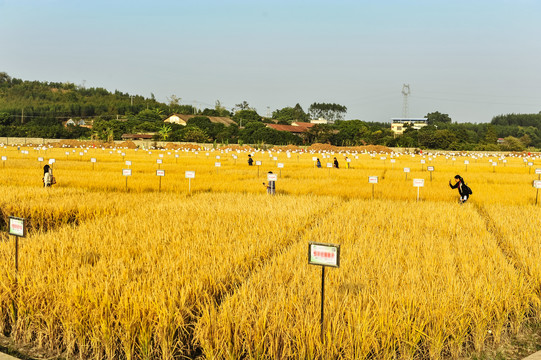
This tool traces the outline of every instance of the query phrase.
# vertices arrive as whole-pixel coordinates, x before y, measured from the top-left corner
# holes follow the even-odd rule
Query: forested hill
[[[152,98],[148,99],[138,95],[131,96],[129,94],[116,91],[112,93],[102,88],[86,88],[70,83],[45,82],[33,81],[25,81],[11,77],[5,73],[0,73],[0,113],[3,113],[0,121],[0,125],[23,124],[31,122],[37,125],[56,125],[60,121],[72,118],[89,118],[99,116],[110,116],[136,114],[145,108],[160,109],[164,112],[169,111],[169,107]]]
[[[512,114],[495,116],[491,122],[493,125],[506,126],[519,126],[526,127],[530,126],[535,127],[541,129],[541,113],[536,114]]]

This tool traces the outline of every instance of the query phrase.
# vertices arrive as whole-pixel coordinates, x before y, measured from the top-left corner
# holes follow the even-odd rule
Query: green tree
[[[311,143],[330,143],[333,134],[332,129],[329,125],[321,124],[316,124],[308,129],[306,133],[307,141]]]
[[[10,125],[12,122],[12,118],[10,114],[6,112],[0,112],[0,125]]]
[[[500,148],[505,151],[523,151],[525,148],[524,144],[517,138],[512,136],[509,136],[504,138],[504,142],[500,145]]]
[[[495,131],[493,126],[489,124],[486,128],[486,132],[483,141],[487,144],[496,144],[497,142],[498,136],[496,132]]]
[[[241,126],[245,126],[250,122],[261,122],[261,116],[254,110],[238,110],[232,118],[235,122]]]
[[[448,114],[443,114],[437,111],[436,112],[428,113],[426,116],[429,125],[434,125],[440,123],[445,123],[450,124],[452,121]]]
[[[159,132],[158,132],[162,139],[162,140],[166,141],[169,136],[172,130],[171,126],[165,125],[163,125]]]
[[[299,104],[296,104],[295,107],[287,107],[274,111],[271,118],[278,120],[280,124],[281,123],[304,122],[308,121],[309,119],[308,115],[307,115]]]
[[[323,118],[330,121],[343,120],[345,115],[347,112],[347,107],[345,106],[333,103],[314,103],[309,106],[308,113],[311,119]]]
[[[187,142],[205,143],[210,141],[209,137],[205,131],[197,127],[193,126],[189,126],[184,129],[183,134],[183,140]]]

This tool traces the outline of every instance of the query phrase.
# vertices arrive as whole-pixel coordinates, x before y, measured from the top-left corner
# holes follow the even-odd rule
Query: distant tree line
[[[344,120],[347,110],[345,106],[333,103],[312,103],[306,112],[299,104],[274,110],[271,118],[264,118],[244,100],[229,111],[217,100],[214,107],[199,110],[192,106],[181,104],[181,99],[172,94],[168,104],[157,102],[152,93],[150,98],[116,91],[112,93],[102,88],[87,88],[70,83],[26,81],[10,77],[6,72],[0,72],[0,136],[116,140],[120,140],[123,133],[155,133],[156,140],[250,144],[281,144],[308,145],[314,143],[328,143],[339,146],[378,145],[464,151],[471,150],[500,150],[519,151],[530,148],[541,148],[541,114],[512,114],[495,116],[489,124],[453,123],[449,115],[435,111],[427,114],[428,125],[418,130],[407,126],[403,135],[395,136],[390,129],[390,124],[352,120]],[[290,124],[318,118],[330,120],[333,124],[317,124],[300,136],[266,127],[266,123]],[[188,121],[186,126],[164,123],[164,119],[175,113],[197,115]],[[63,126],[63,122],[70,119],[93,120],[93,129],[78,126]],[[237,123],[229,126],[209,121],[212,116],[229,117]]]

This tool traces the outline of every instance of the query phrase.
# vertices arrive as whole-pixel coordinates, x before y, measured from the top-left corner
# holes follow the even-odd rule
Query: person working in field
[[[50,187],[53,183],[53,176],[52,167],[51,167],[47,164],[46,164],[43,169],[44,171],[43,179],[44,187]]]
[[[250,154],[248,156],[248,165],[251,166],[253,165],[253,160]]]
[[[460,205],[467,201],[469,197],[472,193],[472,190],[465,184],[464,179],[459,175],[454,176],[455,183],[453,186],[450,179],[449,182],[449,186],[453,189],[458,189],[460,197],[459,201]]]
[[[275,181],[271,180],[269,180],[267,185],[264,181],[263,184],[266,188],[269,195],[275,195],[276,192]],[[269,171],[268,174],[273,174],[272,171]]]
[[[337,159],[338,158],[334,157],[333,165],[335,168],[339,168],[339,164]]]

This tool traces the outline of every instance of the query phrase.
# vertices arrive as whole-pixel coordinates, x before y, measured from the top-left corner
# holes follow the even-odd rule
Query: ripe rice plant
[[[21,343],[30,343],[66,358],[132,359],[227,358],[457,359],[481,353],[487,346],[498,346],[508,334],[518,333],[529,318],[539,318],[541,273],[537,262],[540,236],[533,180],[538,178],[522,157],[511,156],[474,154],[409,154],[252,152],[254,160],[263,162],[260,167],[246,165],[247,152],[212,149],[195,151],[108,149],[28,148],[28,156],[9,146],[0,150],[8,159],[0,165],[0,224],[5,231],[9,216],[25,217],[29,226],[29,236],[20,240],[19,274],[14,274],[14,241],[3,231],[0,244],[0,331]],[[327,270],[325,340],[320,339],[319,314],[320,268],[307,264],[307,244],[312,241],[342,245],[341,268]],[[474,192],[468,204],[457,205],[457,192],[448,188],[448,180],[460,173]],[[41,186],[42,166],[52,158],[57,184],[48,189]],[[265,195],[266,172],[278,173],[277,196]],[[412,178],[425,179],[418,202]],[[195,171],[190,194],[184,171]],[[336,155],[341,165],[339,169],[325,167]],[[368,176],[378,176],[373,199]],[[156,169],[165,170],[159,193]],[[126,179],[122,174],[128,160],[133,174]],[[316,168],[312,157],[319,157],[324,168]],[[346,168],[345,156],[352,160]]]

